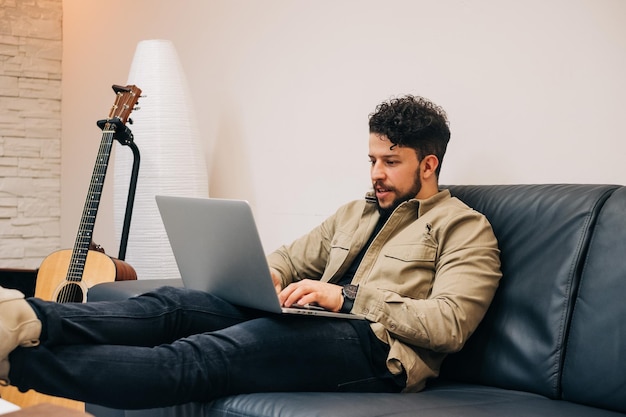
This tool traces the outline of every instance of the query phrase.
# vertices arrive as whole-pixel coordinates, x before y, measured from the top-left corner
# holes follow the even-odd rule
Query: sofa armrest
[[[163,286],[183,287],[182,279],[146,279],[144,280],[134,280],[118,281],[96,284],[89,289],[87,295],[87,301],[109,301],[122,300],[142,294]]]

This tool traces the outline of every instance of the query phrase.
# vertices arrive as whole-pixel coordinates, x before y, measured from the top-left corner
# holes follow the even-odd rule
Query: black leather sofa
[[[110,409],[88,404],[87,411],[98,417],[139,416],[334,416],[421,416],[428,417],[451,416],[565,416],[618,416],[626,413],[626,187],[618,185],[567,184],[450,186],[453,194],[489,218],[500,244],[503,278],[493,303],[484,320],[462,351],[446,359],[440,377],[420,393],[402,394],[310,393],[272,393],[237,395],[206,403],[192,403],[169,408],[127,411]],[[161,284],[181,285],[178,280],[141,280],[95,285],[88,293],[88,300],[119,299],[140,293]]]

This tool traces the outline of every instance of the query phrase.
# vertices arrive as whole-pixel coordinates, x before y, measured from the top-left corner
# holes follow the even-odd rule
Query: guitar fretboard
[[[67,281],[81,281],[88,252],[92,241],[95,222],[101,198],[102,191],[111,153],[115,131],[115,125],[111,123],[107,123],[104,128],[101,143],[92,175],[91,180],[78,231],[67,274]]]

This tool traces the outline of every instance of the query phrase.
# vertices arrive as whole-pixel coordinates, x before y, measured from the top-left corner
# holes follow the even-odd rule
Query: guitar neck
[[[79,229],[77,234],[67,275],[67,281],[80,281],[81,279],[90,245],[93,239],[93,232],[96,218],[100,202],[113,144],[113,140],[115,132],[115,126],[111,123],[107,123],[103,130],[102,138],[83,211],[79,225]]]

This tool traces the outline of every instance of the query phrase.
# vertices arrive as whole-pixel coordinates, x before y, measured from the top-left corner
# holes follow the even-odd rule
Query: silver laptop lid
[[[237,200],[164,196],[156,196],[156,201],[185,287],[209,292],[234,304],[266,311],[280,313],[281,309],[271,278],[267,262],[250,206],[247,201]]]

